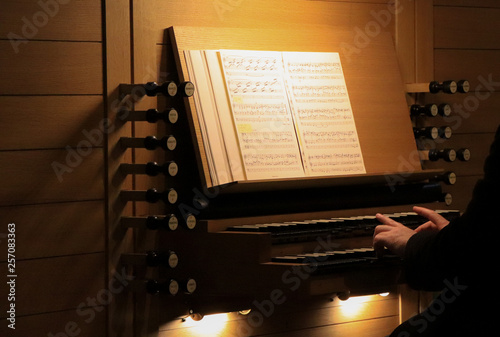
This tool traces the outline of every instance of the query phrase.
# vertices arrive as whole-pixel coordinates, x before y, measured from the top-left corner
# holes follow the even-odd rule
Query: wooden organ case
[[[409,226],[417,226],[423,220],[409,213],[413,204],[447,210],[450,201],[441,182],[446,171],[438,168],[422,169],[420,149],[415,140],[414,127],[405,95],[408,89],[404,86],[391,36],[383,33],[373,38],[367,46],[353,54],[349,47],[353,40],[353,31],[234,29],[179,27],[166,29],[165,37],[171,43],[177,66],[176,84],[185,83],[189,80],[184,54],[184,50],[215,49],[241,49],[320,52],[339,52],[352,106],[367,173],[362,175],[243,181],[215,187],[211,181],[197,113],[193,98],[180,95],[167,99],[167,107],[177,110],[178,118],[172,123],[167,112],[149,112],[128,119],[166,123],[166,137],[153,140],[152,150],[165,144],[164,163],[121,164],[124,172],[131,174],[148,172],[152,176],[165,171],[165,184],[146,191],[121,191],[123,201],[164,201],[164,213],[121,218],[122,225],[158,230],[157,248],[146,255],[143,251],[122,255],[123,264],[135,264],[135,279],[131,286],[140,304],[153,297],[159,302],[158,322],[164,323],[180,316],[202,317],[208,314],[252,309],[264,315],[262,303],[284,304],[298,302],[318,297],[330,298],[398,291],[398,286],[405,283],[401,276],[399,259],[389,256],[378,260],[371,249],[373,230],[377,223],[373,216],[377,212],[390,213]],[[121,139],[122,146],[148,147],[143,139]],[[146,262],[157,269],[153,274],[136,265]],[[443,211],[443,215],[451,218],[458,215],[456,211]],[[134,86],[124,86],[121,93],[133,93]],[[171,149],[168,145],[169,137],[174,137],[176,146]],[[139,115],[132,111],[130,117]]]

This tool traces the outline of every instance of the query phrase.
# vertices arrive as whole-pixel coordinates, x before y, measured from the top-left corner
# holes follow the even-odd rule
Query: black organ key
[[[374,215],[369,216],[359,216],[344,218],[321,219],[279,223],[257,224],[252,224],[231,226],[226,229],[227,231],[246,232],[250,233],[255,232],[267,232],[271,235],[273,244],[280,244],[298,242],[316,241],[319,237],[335,239],[372,236],[376,226],[381,225]],[[428,221],[428,220],[414,212],[403,212],[385,215],[400,223],[413,229]],[[451,195],[443,194],[440,201],[451,202]],[[442,213],[448,216],[454,216],[454,213]],[[347,250],[336,254],[345,254],[349,253]],[[331,254],[330,251],[325,253]]]

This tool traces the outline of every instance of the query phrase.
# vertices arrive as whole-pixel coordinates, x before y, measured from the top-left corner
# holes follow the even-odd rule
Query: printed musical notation
[[[275,57],[256,56],[246,55],[248,56],[233,55],[229,53],[224,56],[223,63],[224,68],[228,71],[262,71],[264,72],[269,71],[273,72],[278,70],[278,61]]]
[[[282,93],[284,89],[280,84],[277,78],[271,78],[273,79],[260,80],[238,79],[232,79],[227,81],[229,90],[231,94],[235,95],[242,94],[269,94]]]
[[[341,85],[331,85],[319,86],[301,85],[293,86],[293,94],[296,98],[307,97],[309,98],[314,97],[344,97],[348,96],[346,87]]]
[[[219,148],[225,148],[228,158],[226,166],[233,168],[233,162],[242,163],[245,179],[250,180],[296,177],[311,175],[357,174],[365,172],[364,164],[353,115],[338,53],[308,53],[234,50],[205,51],[209,72],[200,77],[212,83],[215,100],[211,101],[207,98],[205,106],[207,111],[215,109],[214,117],[220,120],[221,137],[216,140],[218,145],[223,138],[226,144],[220,144]],[[214,127],[210,127],[214,134],[220,132]],[[213,118],[204,122],[208,127]],[[220,159],[214,156],[214,161]]]
[[[336,108],[335,106],[330,108],[298,108],[297,111],[298,116],[302,119],[319,120],[325,120],[334,121],[343,120],[347,120],[351,121],[353,118],[350,108],[344,107]]]
[[[245,162],[249,164],[249,170],[256,172],[262,172],[262,170],[271,167],[278,169],[288,167],[295,168],[300,162],[300,157],[289,153],[285,153],[281,154],[248,154],[244,155]]]
[[[304,157],[304,164],[307,175],[320,175],[346,174],[346,165],[350,165],[349,172],[366,173],[353,115],[338,53],[307,53],[307,58],[301,53],[283,53],[283,57],[287,76],[286,82],[289,88],[292,110],[297,121],[297,127]],[[345,158],[352,158],[346,163]]]
[[[290,75],[299,75],[308,74],[309,77],[312,74],[319,74],[328,76],[334,74],[342,74],[342,67],[340,62],[303,62],[299,61],[299,62],[292,61],[286,63],[286,66]]]
[[[220,55],[229,98],[231,105],[243,162],[248,179],[262,179],[276,176],[275,169],[279,168],[279,177],[295,177],[304,175],[303,168],[292,115],[290,109],[283,77],[283,66],[281,52],[229,51],[221,51]]]

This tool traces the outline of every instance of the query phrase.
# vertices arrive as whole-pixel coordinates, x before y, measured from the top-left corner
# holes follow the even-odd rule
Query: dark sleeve
[[[487,265],[496,265],[499,256],[498,247],[500,223],[500,127],[499,127],[484,166],[484,177],[476,183],[471,200],[462,216],[454,220],[439,232],[421,232],[412,236],[407,243],[404,259],[404,267],[406,282],[415,289],[432,290],[440,290],[443,286],[443,280],[450,280],[457,276],[471,283],[481,283],[486,279],[490,277]]]

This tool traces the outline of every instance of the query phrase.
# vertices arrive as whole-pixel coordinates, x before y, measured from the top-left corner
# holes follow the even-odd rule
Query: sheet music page
[[[295,177],[304,176],[304,172],[293,121],[283,79],[283,71],[282,56],[280,52],[270,52],[231,50],[221,50],[219,54],[237,133],[246,174],[248,180]]]
[[[357,132],[344,77],[338,53],[283,52],[283,59],[285,70],[285,76],[289,92],[292,111],[297,124],[299,140],[306,174],[310,176],[359,174],[366,173]]]
[[[220,127],[218,116],[218,112],[212,89],[213,84],[210,78],[208,67],[205,61],[203,51],[194,50],[190,51],[185,51],[186,62],[190,75],[190,79],[196,87],[195,94],[195,103],[199,121],[208,164],[211,178],[214,185],[226,184],[233,181],[233,174],[227,159],[225,145]]]
[[[223,154],[227,161],[232,175],[232,181],[241,181],[247,179],[244,171],[244,167],[236,133],[230,104],[226,90],[225,83],[221,67],[217,50],[205,50],[204,54],[209,73],[213,97],[215,101],[216,109],[216,116],[214,122],[218,124],[220,128],[225,152]]]

